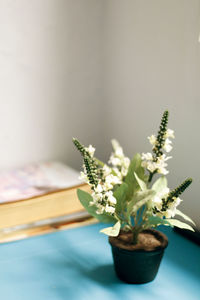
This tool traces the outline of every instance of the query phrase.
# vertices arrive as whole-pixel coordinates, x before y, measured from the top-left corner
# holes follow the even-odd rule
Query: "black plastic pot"
[[[168,244],[168,239],[163,233],[159,233],[165,237],[165,242],[162,247],[156,249],[152,251],[138,250],[128,250],[117,247],[113,245],[109,239],[110,244],[111,244],[114,263],[115,270],[118,277],[123,281],[129,283],[140,284],[149,282],[155,279],[164,253],[164,251]]]

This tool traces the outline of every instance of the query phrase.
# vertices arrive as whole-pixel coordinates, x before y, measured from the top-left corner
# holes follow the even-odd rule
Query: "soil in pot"
[[[118,237],[109,237],[109,241],[111,245],[114,262],[115,270],[119,278],[124,281],[130,283],[144,283],[152,281],[155,277],[158,271],[159,267],[164,251],[168,244],[168,240],[166,236],[162,233],[158,231],[152,229],[148,229],[140,233],[138,237],[138,243],[135,245],[132,244],[132,232],[127,232],[121,231]]]

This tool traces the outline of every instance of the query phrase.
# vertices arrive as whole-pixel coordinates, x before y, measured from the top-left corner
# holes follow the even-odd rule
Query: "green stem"
[[[137,227],[139,226],[134,226],[132,229],[132,235],[133,233],[132,238],[132,244],[135,245],[138,243],[138,239],[139,233],[143,230],[142,226]]]
[[[135,245],[138,243],[138,236],[139,232],[135,231],[134,230],[133,235],[132,244]]]
[[[133,216],[134,220],[134,227],[132,227],[132,233],[133,235],[132,240],[132,244],[136,245],[138,242],[138,237],[139,233],[142,229],[142,226],[140,225],[138,225],[139,220],[137,216]],[[140,215],[140,212],[139,213]]]
[[[154,172],[150,172],[149,179],[148,178],[148,182],[149,184],[152,180],[154,173],[155,175],[155,170]]]

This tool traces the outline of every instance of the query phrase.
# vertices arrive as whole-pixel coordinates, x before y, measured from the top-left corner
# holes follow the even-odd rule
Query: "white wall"
[[[170,163],[170,171],[169,183],[172,188],[188,176],[194,177],[194,183],[184,196],[185,201],[182,207],[188,214],[193,215],[200,228],[199,173],[199,146],[200,76],[200,45],[198,41],[200,26],[200,0],[194,0],[42,0],[0,0],[0,165],[1,169],[20,165],[34,160],[59,159],[76,168],[80,168],[80,159],[71,142],[72,135],[78,137],[86,144],[91,143],[97,147],[97,155],[103,160],[109,157],[110,149],[110,138],[117,137],[129,156],[136,152],[150,151],[150,147],[146,137],[152,133],[156,133],[162,112],[168,108],[170,112],[170,127],[176,131],[173,154],[174,159]]]
[[[172,154],[174,159],[169,162],[169,181],[170,187],[174,187],[190,175],[195,181],[183,196],[184,202],[181,207],[193,217],[200,228],[200,201],[199,197],[200,175],[199,169],[200,163],[200,141],[199,137],[200,121],[200,45],[198,41],[200,26],[200,1],[196,0],[189,1],[185,0],[169,0],[165,1],[155,0],[146,1],[142,0],[108,0],[106,9],[104,53],[105,64],[104,89],[106,103],[105,110],[108,115],[106,128],[107,140],[114,136],[123,144],[127,154],[131,155],[136,152],[145,152],[151,149],[146,137],[157,131],[162,113],[166,108],[170,111],[169,128],[175,129],[176,137]]]
[[[0,0],[0,169],[21,165],[27,162],[38,160],[57,159],[63,160],[70,164],[78,167],[77,157],[71,141],[73,135],[80,137],[87,143],[91,142],[100,145],[99,137],[101,133],[99,110],[101,95],[101,48],[102,42],[101,38],[102,6],[101,1],[95,0],[58,0],[18,0],[14,1]]]

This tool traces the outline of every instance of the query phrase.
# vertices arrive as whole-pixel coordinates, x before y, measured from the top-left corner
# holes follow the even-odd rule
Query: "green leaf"
[[[128,172],[126,176],[124,182],[128,185],[127,200],[130,200],[133,196],[139,189],[139,187],[138,183],[134,174],[135,172],[139,177],[141,180],[145,179],[144,169],[141,165],[141,157],[139,153],[137,153],[133,158],[129,166]]]
[[[187,221],[191,222],[195,227],[195,224],[192,219],[180,211],[181,210],[176,209],[176,215],[179,215],[180,216]]]
[[[141,200],[136,203],[133,208],[132,213],[138,212],[137,211],[137,210],[147,203],[147,202],[151,200],[153,196],[154,196],[156,195],[152,193],[152,190],[151,193],[147,196]]]
[[[125,202],[128,190],[128,185],[126,183],[122,183],[115,191],[113,194],[113,195],[116,199],[117,200],[116,207],[116,211],[117,213],[121,213],[123,211],[125,204]]]
[[[113,227],[108,227],[104,229],[100,230],[100,232],[106,234],[106,235],[115,237],[118,236],[118,235],[120,231],[120,229],[121,225],[119,220]]]
[[[168,222],[168,220],[160,218],[161,217],[155,216],[149,216],[148,218],[148,222],[147,224],[151,226],[155,226],[164,225],[168,226],[172,225]]]
[[[134,173],[135,177],[137,181],[137,182],[139,185],[142,191],[146,191],[147,190],[147,186],[145,182],[139,178],[135,172]]]
[[[80,201],[83,206],[88,212],[90,214],[101,222],[106,223],[115,223],[116,221],[117,220],[113,217],[104,213],[105,214],[98,214],[96,213],[97,207],[93,205],[91,206],[90,207],[90,203],[93,199],[92,196],[88,193],[82,190],[78,189],[77,190],[77,194]]]
[[[161,177],[153,184],[152,188],[155,192],[156,190],[156,193],[160,193],[163,189],[167,187],[167,181],[166,177],[163,176]]]
[[[166,219],[170,224],[171,226],[175,226],[180,228],[183,229],[187,229],[194,232],[195,230],[189,225],[185,223],[175,219]]]
[[[145,204],[155,196],[155,191],[149,190],[145,191],[139,192],[138,193],[134,195],[133,199],[128,203],[127,210],[127,215],[129,216],[137,212],[137,210]]]

